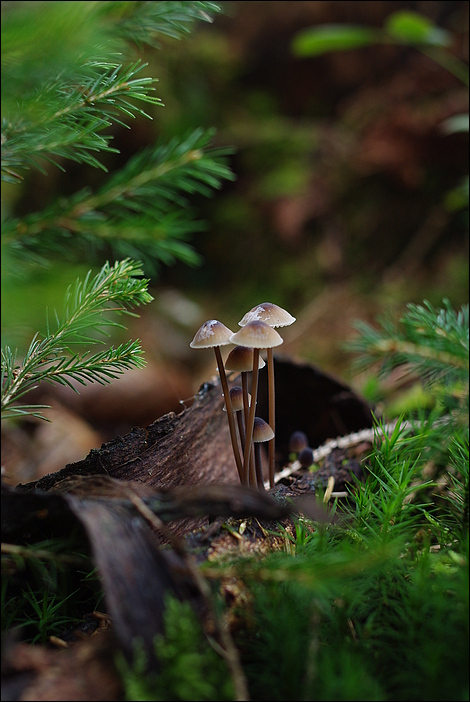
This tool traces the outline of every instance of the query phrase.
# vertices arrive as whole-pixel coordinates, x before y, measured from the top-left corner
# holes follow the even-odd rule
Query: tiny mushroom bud
[[[248,485],[248,475],[249,459],[252,441],[255,412],[257,400],[259,357],[259,352],[260,348],[264,348],[268,349],[283,343],[283,339],[274,329],[264,322],[259,320],[255,320],[242,327],[240,331],[230,336],[230,341],[235,344],[248,347],[253,348],[253,364],[252,387],[251,391],[252,399],[248,420],[246,427],[246,438],[243,467],[243,480],[244,484]]]
[[[306,447],[302,449],[298,455],[298,460],[302,467],[308,468],[312,465],[314,461],[313,451],[310,447]]]
[[[227,407],[227,415],[233,451],[240,479],[242,480],[243,468],[239,452],[229,390],[223,362],[220,350],[220,346],[231,344],[230,338],[232,334],[231,330],[223,324],[217,320],[212,319],[204,323],[196,333],[190,345],[193,348],[213,348],[215,353],[221,384]]]
[[[253,436],[253,440],[255,448],[255,463],[256,477],[259,491],[264,491],[264,485],[261,462],[261,453],[260,446],[262,442],[269,442],[274,437],[274,433],[269,424],[259,417],[255,417],[254,421]]]
[[[290,453],[299,454],[303,449],[308,447],[308,439],[305,433],[301,431],[296,431],[291,434],[288,444],[288,449]]]
[[[263,321],[272,327],[281,327],[290,325],[297,320],[284,309],[273,303],[265,302],[254,307],[248,312],[247,312],[239,323],[242,327],[255,320],[259,320]],[[275,392],[273,355],[272,348],[268,348],[267,352],[268,370],[268,380],[269,424],[275,432]],[[274,464],[275,444],[273,439],[269,445],[269,476],[270,488],[274,487]]]

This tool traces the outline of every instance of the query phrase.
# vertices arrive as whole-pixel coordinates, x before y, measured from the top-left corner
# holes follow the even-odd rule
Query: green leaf
[[[371,28],[354,25],[323,25],[316,27],[307,28],[295,36],[292,46],[294,54],[300,57],[317,56],[332,51],[341,51],[359,48],[377,43],[381,38],[381,34],[376,30]]]
[[[384,26],[388,34],[394,39],[407,44],[425,44],[436,46],[446,47],[450,45],[452,36],[449,32],[434,25],[431,20],[424,16],[408,10],[400,10],[390,15],[385,21]]]

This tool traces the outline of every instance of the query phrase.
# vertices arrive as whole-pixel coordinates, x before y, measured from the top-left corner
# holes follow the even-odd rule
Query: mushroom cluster
[[[272,303],[265,302],[254,307],[239,321],[240,330],[234,333],[218,320],[210,320],[204,323],[196,333],[190,345],[193,348],[214,348],[229,426],[233,452],[241,484],[263,491],[264,487],[261,466],[260,442],[268,442],[269,487],[274,487],[275,427],[275,389],[273,349],[283,343],[283,339],[274,328],[292,324],[296,320],[287,311]],[[266,350],[268,378],[268,423],[256,416],[258,389],[258,371],[266,365],[259,352]],[[240,372],[242,385],[229,389],[226,370]],[[231,343],[236,345],[227,358],[224,367],[220,347]],[[251,399],[248,390],[247,373],[252,371]],[[236,431],[234,413],[238,426],[241,450],[240,452]]]

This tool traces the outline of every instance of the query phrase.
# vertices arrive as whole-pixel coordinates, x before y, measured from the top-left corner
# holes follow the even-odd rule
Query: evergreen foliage
[[[145,675],[146,665],[146,657],[142,648],[137,644],[134,663],[132,668],[126,663],[123,656],[119,656],[119,666],[123,677],[126,700],[233,700],[233,688],[225,663],[211,647],[205,638],[198,619],[188,602],[181,602],[172,596],[168,596],[164,615],[165,627],[165,636],[158,636],[155,640],[155,651],[161,666],[161,673]]]
[[[195,266],[200,258],[187,241],[188,236],[204,227],[189,206],[188,194],[210,196],[223,180],[234,178],[225,159],[230,150],[210,148],[213,129],[196,128],[166,144],[159,142],[130,157],[129,161],[95,188],[86,187],[68,197],[60,198],[41,210],[18,217],[6,216],[2,222],[2,268],[11,284],[34,265],[46,266],[52,260],[86,261],[107,258],[118,259],[114,265],[105,263],[93,279],[90,274],[67,293],[63,318],[56,316],[56,328],[43,337],[36,333],[22,363],[17,362],[16,353],[7,346],[2,351],[2,417],[32,414],[41,418],[40,407],[14,403],[42,380],[74,387],[70,381],[107,383],[126,369],[144,365],[139,341],[128,342],[95,354],[71,352],[69,344],[95,344],[96,340],[85,329],[103,333],[104,327],[121,326],[103,315],[107,312],[129,313],[130,308],[151,301],[147,288],[149,280],[138,279],[144,269],[154,276],[161,264],[170,264],[178,259]],[[4,3],[2,10],[2,181],[20,186],[28,170],[37,169],[47,175],[47,163],[65,171],[68,160],[107,171],[102,155],[113,152],[111,126],[129,127],[128,122],[138,115],[152,119],[139,105],[162,106],[162,100],[154,95],[156,79],[144,75],[147,64],[135,55],[136,47],[159,46],[158,36],[179,39],[189,33],[196,20],[209,21],[221,7],[211,2],[84,2]]]
[[[162,100],[154,95],[156,79],[142,75],[147,65],[135,56],[131,46],[156,45],[158,35],[179,38],[188,33],[195,20],[209,21],[220,6],[209,2],[158,2],[46,3],[26,9],[23,3],[6,4],[2,27],[2,179],[11,183],[22,182],[26,169],[37,168],[45,172],[45,163],[49,161],[63,170],[67,159],[108,171],[99,153],[114,152],[110,127],[120,125],[129,128],[128,121],[138,115],[152,119],[137,103],[161,106]],[[149,273],[155,273],[160,261],[167,264],[177,259],[196,265],[198,256],[186,241],[188,235],[201,229],[183,194],[198,193],[208,196],[226,179],[234,178],[226,163],[227,149],[210,149],[212,130],[198,128],[166,145],[159,143],[132,157],[126,165],[93,191],[87,187],[68,198],[62,198],[41,211],[18,218],[8,218],[2,226],[2,246],[9,272],[16,270],[24,257],[43,263],[57,255],[86,260],[98,250],[110,251],[114,257],[128,256],[143,261]],[[32,48],[42,41],[39,66]]]
[[[15,353],[7,346],[2,351],[2,418],[32,414],[37,417],[44,418],[37,410],[39,406],[15,404],[19,398],[39,384],[42,380],[68,386],[75,390],[72,380],[82,384],[89,382],[107,383],[128,368],[144,366],[144,360],[139,341],[130,341],[91,355],[87,352],[80,355],[69,351],[69,345],[95,343],[100,340],[90,336],[91,330],[107,335],[106,327],[124,327],[119,323],[104,316],[106,312],[132,314],[130,308],[148,302],[153,299],[147,291],[148,280],[138,278],[142,274],[141,265],[129,260],[117,262],[112,268],[107,263],[93,279],[89,273],[83,282],[78,280],[74,288],[67,291],[62,319],[55,313],[56,329],[52,332],[48,322],[45,338],[36,333],[21,364],[17,363]]]

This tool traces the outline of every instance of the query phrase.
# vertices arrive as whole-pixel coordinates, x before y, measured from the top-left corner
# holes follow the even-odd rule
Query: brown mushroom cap
[[[225,365],[226,370],[241,372],[247,372],[252,371],[253,365],[253,349],[245,346],[237,346],[231,350],[226,360]],[[265,362],[260,356],[258,368],[261,369],[267,364]]]
[[[232,411],[237,412],[235,411],[240,411],[244,409],[243,404],[243,391],[241,386],[235,386],[230,389],[229,393],[232,405]],[[249,403],[251,404],[251,396],[252,395],[248,394]],[[226,411],[226,408],[224,404],[223,410]]]
[[[258,349],[263,348],[270,348],[275,347],[283,343],[282,337],[270,326],[266,323],[260,320],[250,321],[238,331],[230,336],[230,342],[239,345]]]
[[[205,322],[196,333],[190,345],[193,348],[208,348],[230,344],[230,337],[233,333],[231,330],[218,320],[213,319]]]
[[[304,432],[300,431],[294,431],[291,435],[289,439],[288,446],[289,452],[298,453],[308,446],[308,437]]]
[[[296,318],[291,315],[284,309],[273,303],[265,302],[254,307],[248,312],[247,312],[239,323],[239,325],[243,327],[250,322],[260,320],[265,322],[272,327],[278,327],[287,326],[295,322]]]
[[[254,421],[253,436],[253,442],[257,443],[261,442],[265,442],[269,441],[274,438],[274,433],[272,429],[269,424],[259,417],[255,417]]]

